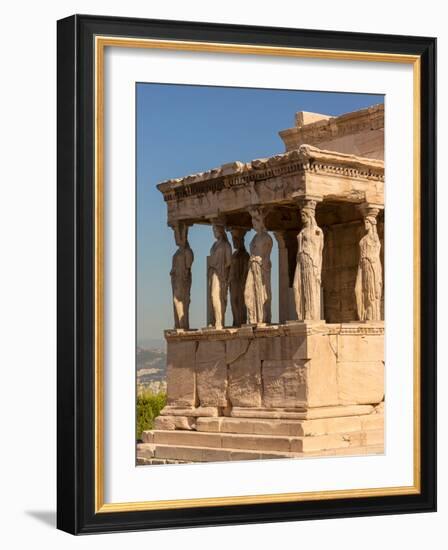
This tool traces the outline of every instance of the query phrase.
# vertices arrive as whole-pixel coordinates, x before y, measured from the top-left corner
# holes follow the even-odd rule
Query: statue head
[[[222,223],[218,222],[214,222],[212,225],[214,235],[217,240],[221,239],[226,238],[225,227]]]
[[[252,220],[253,229],[258,233],[266,231],[264,213],[260,208],[252,208],[250,211],[251,216]]]
[[[306,204],[301,208],[300,215],[302,223],[304,226],[308,226],[316,223],[315,220],[315,205],[314,201],[308,201],[308,203]]]
[[[364,226],[367,232],[369,232],[375,229],[376,229],[377,221],[375,217],[373,216],[365,216],[364,221]]]
[[[244,248],[244,240],[246,232],[246,229],[234,228],[231,230],[232,240],[233,246],[235,250],[240,250],[238,249]]]
[[[188,225],[182,222],[177,222],[172,225],[173,231],[174,229],[175,242],[178,247],[184,247],[187,245],[188,231]]]

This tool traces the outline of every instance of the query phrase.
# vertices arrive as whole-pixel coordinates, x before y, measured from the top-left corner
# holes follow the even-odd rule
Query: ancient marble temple
[[[280,131],[286,152],[245,163],[237,161],[204,172],[160,183],[158,187],[167,205],[167,222],[173,229],[178,249],[173,258],[171,276],[173,292],[173,327],[164,331],[167,343],[168,401],[151,431],[144,432],[137,454],[139,463],[144,464],[383,453],[384,445],[384,285],[383,281],[384,187],[384,106],[380,105],[335,117],[314,113],[296,112],[295,127]],[[210,253],[207,260],[207,309],[203,327],[192,327],[189,323],[191,268],[195,255],[188,242],[188,230],[194,223],[210,226]],[[279,270],[278,323],[272,323],[272,269]],[[271,264],[272,247],[278,247],[278,267]],[[232,312],[232,326],[224,325],[226,309]],[[256,231],[249,243],[244,240],[248,231]]]

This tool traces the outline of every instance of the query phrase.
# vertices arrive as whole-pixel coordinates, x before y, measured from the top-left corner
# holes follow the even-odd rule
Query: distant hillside
[[[166,350],[166,340],[163,338],[148,338],[146,339],[139,339],[137,343],[137,347],[144,349],[157,349]]]
[[[166,389],[166,351],[163,349],[154,348],[148,349],[140,347],[137,347],[136,356],[137,382],[138,392],[149,390],[157,393]]]

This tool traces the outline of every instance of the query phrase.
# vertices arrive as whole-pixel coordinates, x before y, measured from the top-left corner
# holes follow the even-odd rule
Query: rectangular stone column
[[[288,320],[289,308],[289,276],[288,253],[286,243],[285,232],[281,231],[276,231],[274,234],[278,244],[278,265],[279,295],[279,323],[284,323]]]
[[[296,231],[276,231],[274,234],[278,244],[278,248],[279,252],[278,256],[279,282],[279,324],[285,323],[288,320],[295,320],[297,317],[295,310],[292,285],[294,274],[295,260],[297,253]]]

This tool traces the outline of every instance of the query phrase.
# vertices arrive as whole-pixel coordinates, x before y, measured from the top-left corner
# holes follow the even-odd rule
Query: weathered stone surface
[[[152,444],[147,443],[137,444],[137,453],[138,457],[144,458],[149,459],[147,458],[152,458],[154,455],[155,450],[155,446]]]
[[[191,275],[191,267],[194,260],[194,256],[188,241],[188,225],[181,222],[177,222],[172,225],[174,232],[176,245],[179,247],[173,256],[172,263],[172,268],[170,273],[173,293],[174,325],[176,329],[189,329],[189,316],[190,294],[192,278]]]
[[[250,340],[246,352],[241,355],[237,352],[244,349],[244,344],[239,340],[226,342],[228,357],[238,357],[228,365],[229,381],[228,396],[232,406],[245,407],[257,407],[261,405],[261,363],[258,344],[256,340]]]
[[[326,435],[311,437],[296,438],[291,441],[291,452],[301,452],[322,451],[332,449],[337,449],[347,447],[350,445],[348,438],[341,434]]]
[[[196,387],[195,364],[196,349],[197,345],[195,341],[176,341],[169,344],[167,351],[167,401],[168,405],[174,405],[180,407],[191,407],[196,405]]]
[[[154,430],[154,443],[157,445],[161,444],[177,446],[196,446],[210,448],[218,448],[269,451],[281,451],[290,452],[291,442],[295,439],[285,436],[276,436],[248,434],[235,434],[208,432],[180,431],[162,431]]]
[[[303,111],[300,111],[295,114],[296,127],[300,128],[321,120],[327,120],[331,118],[330,116],[322,114]]]
[[[323,333],[273,338],[265,338],[261,347],[264,358],[271,357],[275,359],[263,360],[263,402],[266,407],[314,407],[329,406],[338,404],[337,374],[336,365],[336,340],[335,336]],[[281,362],[279,358],[285,354],[297,359],[292,360],[287,358]],[[296,358],[303,355],[304,359]]]
[[[151,430],[147,430],[142,432],[142,441],[145,443],[153,443],[153,431]]]
[[[327,419],[305,420],[263,419],[225,418],[214,419],[210,418],[202,418],[197,421],[197,431],[213,432],[247,434],[270,435],[279,436],[310,436],[361,431],[363,417],[357,416],[352,417],[339,417]],[[374,423],[370,424],[366,424],[366,429],[374,429],[383,427],[381,423]]]
[[[259,418],[284,419],[298,419],[303,420],[307,419],[341,417],[357,415],[366,415],[372,413],[375,408],[371,405],[350,405],[347,406],[318,407],[300,411],[301,410],[294,411],[290,409],[280,409],[254,408],[234,407],[231,412],[231,416],[237,418],[250,418],[254,419]]]
[[[297,261],[293,286],[294,290],[295,302],[297,317],[300,320],[319,320],[322,318],[321,311],[321,284],[322,254],[324,243],[323,231],[318,226],[315,217],[316,202],[315,198],[307,197],[302,200],[300,204],[301,208],[301,214],[302,228],[297,237],[298,242],[297,257]]]
[[[240,211],[245,212],[254,207],[254,199],[262,206],[288,202],[294,204],[291,197],[294,192],[305,192],[331,198],[336,196],[342,201],[363,200],[369,193],[376,192],[381,203],[383,201],[384,165],[382,161],[360,157],[355,155],[319,149],[312,146],[303,144],[298,149],[266,159],[258,159],[246,164],[242,172],[219,177],[209,172],[175,181],[167,181],[159,184],[158,189],[166,196],[168,212],[168,221],[173,222],[177,220],[190,221],[200,218],[207,219]],[[220,167],[212,172],[222,173]],[[243,184],[237,185],[242,179],[246,180]],[[282,171],[280,176],[278,169]]]
[[[226,236],[225,227],[221,219],[215,218],[212,225],[214,234],[216,240],[211,249],[207,262],[208,272],[207,276],[208,280],[208,285],[210,312],[210,323],[217,329],[221,329],[224,325],[226,306],[227,308],[227,298],[229,283],[229,278],[232,253],[231,247]]]
[[[341,334],[337,336],[337,352],[338,362],[345,362],[350,361],[354,362],[359,361],[384,361],[384,335]]]
[[[213,447],[219,448],[222,447],[221,440],[221,434],[209,433],[192,431],[170,430],[166,431],[158,430],[154,430],[154,443],[159,444],[184,445],[196,446]]]
[[[225,407],[227,403],[227,366],[225,361],[226,357],[225,345],[225,341],[199,341],[196,357],[197,391],[199,400],[201,407]]]
[[[296,126],[279,132],[287,151],[294,150],[304,143],[318,146],[322,149],[354,154],[377,159],[384,159],[384,105],[377,105],[335,117],[330,117],[323,114],[302,112],[296,113]]]
[[[384,365],[383,361],[371,361],[359,362],[339,362],[337,367],[338,377],[339,400],[341,404],[376,404],[382,401],[384,396]]]
[[[301,436],[229,433],[224,432],[188,431],[163,431],[155,430],[153,436],[154,440],[155,456],[159,458],[183,458],[179,457],[167,456],[162,457],[157,455],[157,448],[162,445],[168,445],[174,447],[198,447],[203,449],[248,450],[268,451],[290,453],[304,453],[325,450],[345,448],[350,446],[355,447],[383,444],[384,433],[382,429],[365,431],[353,429],[353,431],[315,435]]]
[[[262,364],[263,396],[263,405],[267,407],[302,407],[306,405],[307,401],[306,368],[304,362],[298,363],[291,360],[264,360]]]
[[[191,430],[195,428],[195,421],[194,417],[180,416],[158,416],[154,421],[154,428],[158,430]]]
[[[324,334],[314,334],[308,336],[307,340],[308,354],[310,360],[306,365],[307,403],[307,407],[318,407],[335,405],[339,404],[338,395],[338,385],[336,363],[336,350],[332,344],[332,339]]]
[[[196,419],[196,431],[213,432],[221,432],[221,425],[224,419],[225,418],[210,418],[202,417]]]
[[[248,272],[245,284],[244,295],[244,299],[247,310],[247,318],[249,323],[254,324],[271,322],[271,265],[270,256],[273,244],[272,238],[266,230],[265,223],[266,212],[261,208],[250,208],[249,211],[251,215],[253,227],[256,233],[250,244],[250,254],[248,266]]]
[[[382,319],[381,308],[383,279],[382,275],[381,252],[381,242],[377,230],[377,216],[380,208],[364,203],[363,206],[364,224],[366,233],[359,242],[359,250],[360,250],[357,276],[355,286],[355,293],[357,305],[358,318],[362,321],[378,321]]]
[[[225,448],[266,451],[279,451],[290,452],[292,439],[288,437],[274,436],[258,435],[222,434],[222,447]]]
[[[359,258],[358,246],[363,233],[361,220],[348,223],[341,223],[327,225],[325,229],[325,258],[322,271],[322,280],[325,291],[325,297],[324,304],[326,321],[331,323],[338,322],[349,322],[357,319],[356,301],[354,292]]]
[[[245,244],[244,240],[247,230],[240,228],[232,228],[231,231],[234,250],[232,255],[229,278],[229,285],[231,304],[233,319],[233,326],[238,327],[247,322],[247,311],[244,299],[244,289],[248,271],[249,255],[245,248]]]
[[[197,447],[179,446],[165,445],[159,444],[155,450],[155,457],[163,459],[180,460],[190,462],[212,462],[227,461],[231,459],[231,452],[228,450]]]
[[[158,445],[155,452],[157,457],[172,460],[179,460],[189,462],[216,462],[225,461],[248,460],[260,459],[283,458],[291,457],[291,453],[250,451],[250,450],[219,449],[183,446],[184,447],[175,447],[168,445]]]
[[[367,446],[374,445],[384,445],[384,430],[368,430],[364,432],[364,435],[362,443],[362,444]]]
[[[350,405],[348,406],[322,407],[314,408],[309,409],[306,413],[306,418],[309,419],[326,418],[343,417],[359,415],[364,415],[369,414],[373,411],[373,407],[370,405]]]
[[[362,429],[362,416],[350,416],[346,417],[339,417],[301,421],[301,433],[298,435],[307,436],[311,436],[331,434],[338,434],[350,432],[356,432]]]
[[[349,447],[345,447],[336,449],[332,449],[313,451],[309,451],[296,456],[296,458],[302,458],[321,457],[350,456],[379,455],[384,454],[384,445],[356,446],[349,445]]]
[[[361,426],[363,430],[373,430],[384,429],[384,414],[372,414],[361,417]]]
[[[230,365],[239,359],[244,357],[247,353],[249,349],[249,344],[255,345],[259,345],[257,340],[239,337],[238,338],[226,340],[225,344],[226,348],[226,364]]]
[[[166,406],[160,413],[160,415],[165,416],[183,416],[198,417],[202,416],[207,417],[215,417],[219,416],[219,409],[216,407],[205,407],[187,408]]]
[[[271,361],[290,360],[297,361],[308,358],[307,341],[306,334],[300,335],[293,335],[262,338],[258,339],[259,343],[261,358],[264,361],[268,360]]]

